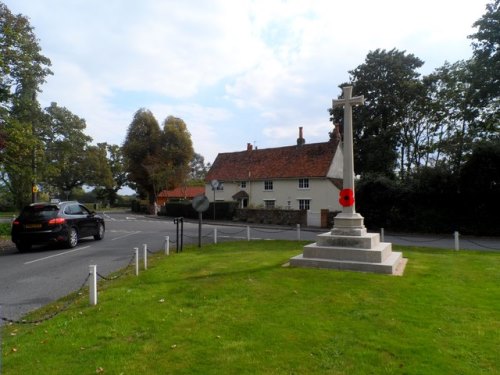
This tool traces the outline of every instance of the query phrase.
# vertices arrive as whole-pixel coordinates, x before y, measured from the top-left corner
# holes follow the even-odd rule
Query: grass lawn
[[[98,306],[90,307],[86,293],[59,316],[38,325],[11,325],[2,327],[2,368],[3,374],[362,374],[500,374],[500,254],[492,252],[471,252],[395,246],[409,260],[403,277],[351,272],[283,267],[290,257],[301,253],[305,242],[287,241],[243,241],[206,246],[201,249],[189,247],[182,253],[169,256],[155,255],[149,262],[149,268],[137,277],[133,275],[100,283]],[[29,316],[34,319],[56,308],[55,304]]]

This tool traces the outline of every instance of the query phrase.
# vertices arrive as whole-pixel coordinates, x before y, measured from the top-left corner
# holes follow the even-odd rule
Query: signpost
[[[199,195],[193,198],[192,205],[193,208],[197,211],[199,216],[198,237],[198,247],[201,247],[201,242],[202,220],[202,213],[206,211],[209,207],[209,201],[207,197],[203,194],[204,195]]]

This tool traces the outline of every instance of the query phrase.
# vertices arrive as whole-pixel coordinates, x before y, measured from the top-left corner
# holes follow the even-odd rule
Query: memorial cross
[[[359,104],[364,104],[364,97],[360,96],[352,97],[352,86],[345,86],[343,89],[343,99],[333,100],[333,108],[338,107],[344,107],[344,129],[343,133],[344,137],[343,148],[344,157],[343,164],[343,189],[350,189],[354,194],[354,176],[353,153],[353,142],[352,119],[352,106]],[[355,203],[350,206],[343,206],[343,210],[342,213],[347,214],[355,214]]]

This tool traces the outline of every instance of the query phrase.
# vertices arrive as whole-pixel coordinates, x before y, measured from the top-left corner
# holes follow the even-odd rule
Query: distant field
[[[2,374],[362,374],[498,374],[500,370],[500,272],[500,257],[498,253],[456,251],[394,246],[409,259],[404,277],[373,274],[284,267],[290,257],[299,254],[305,242],[287,241],[243,241],[206,246],[201,249],[189,247],[179,254],[154,256],[147,271],[100,283],[99,305],[90,307],[86,292],[65,311],[49,321],[36,325],[11,325],[2,327]],[[54,311],[63,300],[27,317],[33,320]]]

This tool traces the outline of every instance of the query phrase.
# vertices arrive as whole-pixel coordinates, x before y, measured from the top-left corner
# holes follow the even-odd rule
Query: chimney
[[[253,147],[251,143],[247,143],[247,151],[252,151]]]
[[[333,131],[329,133],[331,141],[338,142],[341,140],[340,127],[341,126],[339,122],[335,122],[337,123],[334,123],[334,127]]]
[[[305,139],[303,137],[303,127],[299,127],[299,138],[297,140],[297,146],[301,146],[305,144]]]

